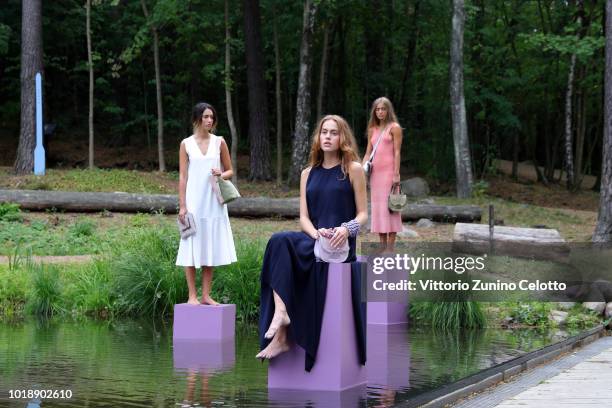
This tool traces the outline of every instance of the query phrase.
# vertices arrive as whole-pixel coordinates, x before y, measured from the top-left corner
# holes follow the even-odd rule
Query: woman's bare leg
[[[210,305],[216,306],[220,304],[210,297],[210,293],[212,286],[213,268],[209,266],[203,266],[202,269],[202,299],[200,303]]]
[[[385,251],[387,247],[387,234],[385,233],[379,233],[380,245],[380,251]]]
[[[271,359],[289,350],[289,345],[287,341],[287,326],[283,325],[278,328],[273,339],[270,343],[266,348],[256,355],[256,358],[265,359]]]
[[[288,315],[286,310],[286,306],[280,296],[273,290],[273,295],[275,310],[271,323],[268,330],[264,336],[266,339],[270,339],[274,337],[280,327],[286,326],[290,324],[290,319]]]
[[[388,234],[387,247],[387,251],[390,252],[394,252],[396,237],[397,234],[395,232],[391,232],[389,233]]]
[[[184,268],[188,287],[189,296],[187,304],[198,305],[199,303],[197,298],[197,294],[195,282],[195,267],[191,266],[187,266]]]

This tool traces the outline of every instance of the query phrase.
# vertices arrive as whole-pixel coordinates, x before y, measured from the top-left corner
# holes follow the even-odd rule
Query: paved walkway
[[[612,337],[603,337],[575,352],[535,368],[508,381],[474,396],[456,403],[452,407],[471,408],[533,408],[566,407],[612,407]]]

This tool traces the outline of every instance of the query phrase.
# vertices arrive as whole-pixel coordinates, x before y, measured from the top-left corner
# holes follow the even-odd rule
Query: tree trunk
[[[464,95],[463,74],[463,41],[465,17],[464,6],[464,0],[453,0],[452,34],[451,39],[450,62],[450,95],[456,171],[457,185],[457,196],[460,198],[467,198],[471,196],[472,184],[472,169],[467,128],[466,112]]]
[[[605,83],[604,118],[603,141],[602,145],[603,149],[600,192],[600,203],[597,223],[593,236],[593,242],[612,242],[612,0],[606,0],[606,44]]]
[[[302,40],[300,54],[300,65],[296,109],[295,132],[293,143],[291,168],[290,169],[288,183],[291,185],[298,185],[301,172],[305,165],[308,159],[309,144],[309,125],[311,113],[310,103],[311,91],[310,86],[311,82],[310,75],[311,77],[312,58],[311,51],[317,2],[311,0],[305,0],[304,6]]]
[[[231,93],[232,89],[231,72],[230,32],[229,17],[229,0],[225,0],[224,5],[225,3],[225,33],[226,37],[225,62],[225,85],[226,107],[228,121],[231,137],[231,152],[230,152],[233,171],[232,182],[237,185],[238,172],[237,163],[237,158],[238,136],[234,120],[232,108],[232,102]]]
[[[575,77],[576,61],[576,53],[573,53],[571,57],[570,68],[568,76],[565,109],[565,131],[564,135],[565,159],[565,167],[567,174],[567,190],[574,190],[576,187],[576,171],[574,163],[573,144],[573,125],[572,121],[573,115],[573,110],[572,106]],[[579,26],[582,26],[583,0],[577,0],[578,12],[577,21]],[[580,33],[577,37],[580,38]]]
[[[317,97],[317,109],[316,120],[322,117],[323,113],[323,102],[326,86],[326,72],[328,60],[329,48],[329,43],[330,31],[332,30],[331,23],[328,22],[325,26],[323,42],[322,51],[322,55],[320,67],[319,83]]]
[[[276,148],[277,152],[276,163],[276,180],[278,185],[282,184],[282,155],[283,151],[282,140],[282,109],[281,86],[281,71],[280,56],[276,14],[275,12],[274,21],[274,41],[275,63],[275,87],[276,109]]]
[[[150,28],[153,36],[153,42],[154,60],[156,83],[156,93],[158,117],[158,151],[159,171],[165,172],[166,168],[164,154],[163,110],[162,90],[159,55],[159,40],[156,26],[153,23]],[[150,17],[146,6],[145,0],[141,0],[141,4],[146,21]]]
[[[403,112],[404,102],[405,96],[407,92],[405,88],[408,80],[411,79],[416,55],[416,48],[420,32],[420,27],[418,23],[419,19],[419,14],[420,0],[417,0],[414,4],[413,12],[409,14],[406,18],[410,18],[411,23],[409,24],[410,28],[404,63],[403,64],[404,68],[400,85],[398,91],[398,95],[396,98],[396,108],[397,112]],[[407,7],[409,11],[411,7]]]
[[[86,31],[87,47],[88,59],[89,81],[89,100],[88,123],[89,145],[89,158],[88,156],[89,169],[94,169],[94,128],[93,124],[94,114],[94,82],[93,61],[92,50],[91,27],[91,0],[87,0],[86,5]]]
[[[22,5],[21,61],[21,71],[20,75],[21,87],[21,113],[20,138],[14,168],[16,174],[28,174],[33,172],[34,166],[34,150],[36,141],[35,128],[35,107],[36,103],[35,90],[35,74],[43,71],[42,46],[42,21],[41,0],[23,0]]]
[[[244,15],[245,23],[244,30],[245,36],[248,94],[249,121],[250,169],[249,180],[269,180],[271,176],[270,163],[268,115],[267,94],[264,70],[264,62],[262,50],[260,11],[259,10],[259,0],[244,0]]]

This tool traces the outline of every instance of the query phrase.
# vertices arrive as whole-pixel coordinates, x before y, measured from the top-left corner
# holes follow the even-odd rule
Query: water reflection
[[[279,407],[312,407],[321,408],[352,407],[359,407],[361,401],[367,397],[367,389],[365,385],[352,388],[341,392],[327,391],[297,390],[268,389],[268,400],[270,406]]]
[[[228,344],[173,344],[171,326],[162,322],[130,321],[69,321],[56,319],[44,321],[30,320],[13,324],[0,323],[0,406],[24,408],[32,399],[8,400],[8,390],[31,389],[35,383],[39,389],[72,390],[72,400],[42,400],[40,407],[94,406],[99,407],[167,407],[185,405],[216,405],[248,407],[283,406],[389,406],[533,350],[564,339],[567,333],[526,330],[494,330],[450,332],[442,333],[429,329],[400,326],[369,328],[368,366],[368,388],[340,393],[321,393],[267,390],[267,366],[253,358],[258,348],[257,332],[252,326],[237,326],[235,342]]]
[[[410,360],[411,354],[408,333],[408,328],[406,324],[400,325],[368,325],[367,330],[367,362],[366,366],[368,387],[380,387],[394,391],[410,388]]]
[[[178,372],[193,372],[209,374],[225,371],[232,369],[235,363],[235,342],[233,338],[230,340],[221,342],[213,341],[181,340],[173,340],[173,361],[174,369]]]

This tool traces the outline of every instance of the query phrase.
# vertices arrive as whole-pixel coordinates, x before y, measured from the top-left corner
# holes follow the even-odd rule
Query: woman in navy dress
[[[360,302],[360,268],[355,253],[356,236],[360,228],[367,220],[366,184],[364,172],[360,164],[355,139],[347,122],[339,116],[329,115],[320,120],[313,134],[309,167],[302,171],[300,185],[300,218],[301,232],[282,232],[274,234],[269,241],[265,252],[261,276],[260,346],[262,350],[256,357],[263,359],[271,359],[288,350],[290,340],[301,346],[306,352],[305,370],[310,371],[314,363],[319,341],[327,283],[328,263],[316,261],[314,254],[314,242],[322,236],[330,239],[331,246],[340,248],[348,239],[350,251],[346,262],[352,262],[352,282],[353,306],[360,363],[365,364],[364,304]]]

